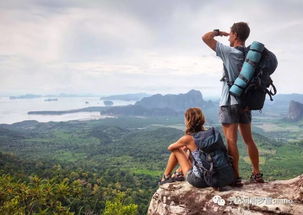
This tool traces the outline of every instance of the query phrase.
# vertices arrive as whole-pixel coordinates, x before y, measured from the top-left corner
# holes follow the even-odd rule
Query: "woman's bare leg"
[[[183,175],[185,175],[192,167],[192,165],[188,157],[184,151],[180,149],[175,149],[177,150],[173,150],[168,160],[168,161],[164,174],[166,176],[170,175],[173,170],[177,165],[178,164],[180,165]]]
[[[164,172],[164,174],[165,176],[169,176],[175,167],[177,166],[178,162],[177,158],[176,157],[173,152],[172,152],[169,157],[168,161],[167,162],[166,168]]]

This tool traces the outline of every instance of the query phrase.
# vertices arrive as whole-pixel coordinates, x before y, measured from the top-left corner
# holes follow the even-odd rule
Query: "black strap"
[[[236,86],[243,90],[244,90],[246,89],[241,86],[234,84]]]
[[[255,62],[249,59],[245,59],[245,62],[249,63],[251,65],[255,68],[257,68],[258,64]]]
[[[240,78],[247,83],[249,83],[249,81],[246,77],[241,74],[240,73],[238,77]]]
[[[271,94],[269,90],[267,89],[266,88],[266,92],[269,96],[271,101],[273,101],[272,95]]]
[[[229,80],[227,68],[226,69],[224,62],[223,64],[224,74],[220,81],[227,82],[228,86],[230,87],[232,86],[234,82]],[[248,51],[246,47],[240,46],[236,46],[238,47],[233,47],[235,48],[243,53],[243,63],[245,60],[245,58]],[[241,68],[240,69],[241,71]],[[240,74],[240,71],[239,72]]]
[[[233,84],[233,82],[229,81],[227,68],[226,68],[224,64],[223,63],[224,74],[220,81],[226,82],[230,88]]]
[[[273,93],[270,89],[270,93],[273,97],[274,94],[275,96],[277,92],[276,88],[272,82],[270,85],[272,87],[273,91]]]
[[[244,53],[245,56],[247,52],[248,52],[246,47],[242,46],[236,46],[235,48],[243,53]]]
[[[264,52],[256,49],[249,48],[249,50],[251,50],[257,52],[261,54]]]
[[[273,91],[266,89],[266,92],[269,96],[271,101],[273,101],[272,95],[273,97],[277,92],[276,88],[272,82],[270,85],[272,87]]]

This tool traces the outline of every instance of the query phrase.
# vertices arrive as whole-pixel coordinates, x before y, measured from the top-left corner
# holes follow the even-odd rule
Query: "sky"
[[[243,21],[249,24],[251,32],[246,45],[256,40],[261,42],[277,56],[279,65],[272,77],[279,93],[303,93],[303,70],[301,65],[303,57],[303,0],[255,0],[247,1],[215,0],[211,1],[197,0],[84,0],[30,0],[8,1],[0,0],[0,95],[19,95],[28,93],[41,94],[56,94],[60,93],[105,95],[144,92],[149,93],[184,93],[192,89],[200,90],[205,97],[217,97],[221,92],[222,61],[201,40],[202,34],[217,29],[229,32],[231,25],[236,22]],[[228,45],[228,38],[221,37],[217,40]]]

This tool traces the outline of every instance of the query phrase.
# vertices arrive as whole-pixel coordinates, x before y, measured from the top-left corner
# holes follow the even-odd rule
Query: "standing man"
[[[264,183],[263,176],[259,169],[259,155],[258,150],[252,136],[251,123],[251,111],[241,108],[236,98],[229,93],[230,84],[235,81],[239,74],[245,57],[244,51],[245,49],[245,42],[250,33],[250,29],[247,23],[241,22],[233,24],[229,33],[221,31],[217,29],[203,35],[202,39],[211,49],[215,51],[217,56],[221,58],[223,62],[224,71],[224,75],[221,81],[223,81],[223,87],[220,101],[219,120],[222,125],[224,134],[227,141],[228,149],[229,154],[233,157],[233,165],[236,175],[236,179],[233,185],[239,187],[244,186],[239,175],[239,168],[238,164],[239,160],[239,154],[237,144],[237,132],[239,128],[244,141],[247,147],[248,154],[252,164],[252,174],[250,178],[250,182],[260,183]],[[230,46],[227,46],[213,39],[217,36],[229,36]]]

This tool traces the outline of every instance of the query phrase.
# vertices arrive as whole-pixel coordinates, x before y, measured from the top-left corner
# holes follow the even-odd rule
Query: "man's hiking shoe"
[[[264,183],[263,176],[263,174],[262,173],[258,173],[256,174],[252,174],[250,178],[250,182],[253,183]]]
[[[229,186],[219,187],[213,187],[214,191],[223,192],[232,190],[232,188],[229,184]]]
[[[241,177],[237,177],[234,181],[230,186],[235,187],[242,187],[243,186],[242,179]]]

